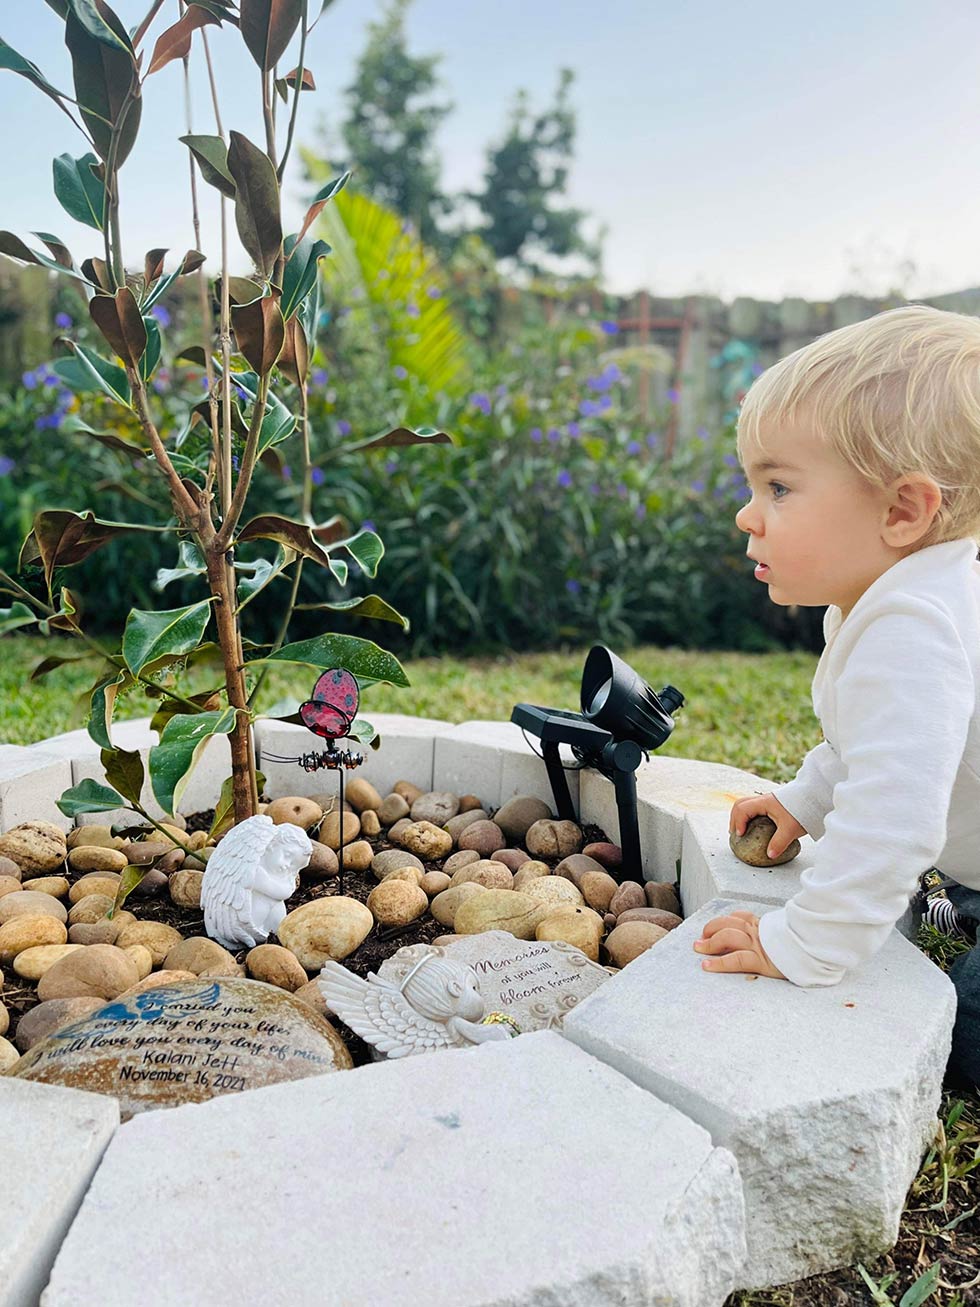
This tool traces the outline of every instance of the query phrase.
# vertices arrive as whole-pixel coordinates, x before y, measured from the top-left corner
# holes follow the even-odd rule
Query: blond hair
[[[746,446],[764,450],[763,424],[792,421],[803,411],[820,438],[870,483],[882,488],[901,475],[920,472],[933,478],[942,491],[941,507],[918,548],[960,538],[980,539],[980,319],[920,304],[890,310],[831,332],[780,360],[753,383],[742,403],[737,425],[737,449],[743,465]]]

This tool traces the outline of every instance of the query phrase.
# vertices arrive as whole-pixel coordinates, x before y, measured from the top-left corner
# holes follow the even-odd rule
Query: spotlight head
[[[647,751],[656,749],[669,737],[674,725],[671,714],[684,704],[684,696],[672,686],[665,686],[659,695],[627,664],[605,646],[596,645],[589,651],[583,672],[581,688],[581,708],[585,718],[611,733],[616,741],[631,740]]]

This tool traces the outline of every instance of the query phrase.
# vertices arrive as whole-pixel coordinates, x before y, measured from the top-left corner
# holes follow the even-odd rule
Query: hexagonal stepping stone
[[[0,1136],[5,1212],[0,1227],[0,1301],[4,1307],[33,1307],[46,1282],[50,1268],[102,1155],[120,1120],[116,1100],[68,1089],[34,1085],[0,1076]]]
[[[703,923],[738,906],[765,913],[762,904],[714,900],[610,980],[565,1018],[563,1035],[706,1127],[716,1144],[732,1150],[738,1161],[747,1204],[748,1260],[739,1288],[759,1288],[784,1283],[871,1257],[894,1244],[906,1193],[933,1133],[955,1010],[955,991],[947,976],[894,930],[878,955],[833,987],[800,988],[773,978],[706,972],[692,946]]]
[[[198,1302],[369,1303],[393,1307],[482,1307],[491,1302],[509,1307],[631,1307],[667,1301],[678,1307],[719,1307],[737,1282],[744,1251],[743,1201],[735,1161],[704,1130],[551,1031],[475,1048],[422,1055],[185,1107],[144,1114],[123,1127],[110,1148],[58,1258],[44,1299],[45,1307],[75,1304],[80,1283],[101,1307],[131,1304],[135,1284],[152,1284],[154,1307],[186,1307],[189,1296]],[[136,1209],[144,1229],[167,1229],[167,1238],[119,1239]]]

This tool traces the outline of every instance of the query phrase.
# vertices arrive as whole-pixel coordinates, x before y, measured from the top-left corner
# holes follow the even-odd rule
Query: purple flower
[[[631,455],[638,455],[642,450],[642,445],[637,440],[631,440],[627,446],[627,453]]]
[[[582,433],[580,425],[577,422],[573,421],[568,423],[566,429],[568,435],[574,439],[580,437]]]
[[[594,482],[589,485],[589,492],[594,496],[599,496],[602,492],[602,486],[598,483]]]
[[[469,397],[469,402],[472,407],[477,409],[486,415],[490,415],[492,408],[491,401],[489,395],[483,392],[476,392]]]
[[[601,330],[608,335],[616,335],[619,331],[619,326],[617,322],[609,320],[607,320],[600,323]]]
[[[22,385],[28,390],[34,390],[38,383],[37,375],[34,371],[23,372],[21,379]]]
[[[4,455],[0,455],[0,477],[6,477],[15,469],[16,463],[14,459]]]
[[[703,493],[705,489],[705,482],[701,479],[696,479],[691,484],[690,489],[697,494]]]
[[[579,581],[575,579],[570,579],[566,581],[566,590],[572,594],[579,594],[581,591],[581,585]]]
[[[616,494],[622,499],[626,499],[629,493],[627,485],[621,482],[616,487]]]
[[[347,419],[339,419],[337,422],[337,430],[339,435],[346,436],[350,434],[352,430],[352,425]]]
[[[703,426],[697,427],[697,435],[700,440],[705,441],[710,440],[711,436],[709,430]]]
[[[237,454],[233,454],[231,460],[233,470],[236,472],[239,470],[239,457]]]
[[[579,412],[582,417],[590,417],[597,416],[601,410],[599,405],[595,400],[585,399],[579,404]]]
[[[758,362],[752,364],[751,370],[753,377],[758,377],[765,370],[762,364]]]
[[[533,427],[530,432],[530,439],[536,443],[541,443],[544,436],[540,427]]]
[[[672,387],[667,390],[666,395],[669,402],[673,404],[677,404],[679,397],[679,389]]]
[[[151,309],[150,314],[160,325],[165,328],[171,325],[172,318],[168,309],[163,304],[157,304]]]
[[[385,472],[390,475],[398,471],[399,465],[397,459],[388,459],[384,465]]]
[[[367,519],[361,523],[360,530],[374,532],[376,529],[374,521]]]
[[[292,477],[292,469],[288,464],[284,464],[282,468],[282,476],[284,480],[291,481]]]
[[[322,485],[325,479],[325,475],[321,467],[313,467],[310,474],[312,485],[318,486]]]
[[[153,379],[151,384],[156,393],[160,394],[164,393],[167,387],[165,382],[162,377],[159,375]]]
[[[569,488],[572,484],[572,476],[567,470],[563,469],[557,474],[557,484],[563,488]]]
[[[57,428],[60,421],[60,415],[56,413],[38,417],[34,423],[35,429],[39,431],[49,428]]]
[[[645,517],[647,512],[646,505],[641,503],[635,508],[635,516],[638,521],[642,521]]]
[[[437,299],[441,297],[442,291],[439,287],[432,285],[427,288],[427,294],[432,299]]]
[[[656,449],[659,444],[659,436],[655,433],[650,433],[647,435],[646,442],[647,446],[652,450]]]
[[[233,388],[239,400],[246,401],[249,399],[248,392],[240,385],[234,382]]]
[[[505,398],[509,394],[507,384],[499,384],[494,391],[498,398]]]
[[[610,363],[604,370],[602,376],[604,381],[610,385],[622,379],[622,375],[621,371],[615,363]]]
[[[730,467],[739,467],[739,461],[737,456],[732,454],[725,454],[723,457],[723,462]]]
[[[414,319],[418,318],[420,315],[420,308],[414,303],[409,302],[406,306],[406,314],[410,317]]]
[[[407,379],[408,375],[407,369],[401,365],[396,365],[393,369],[393,376],[400,381]]]
[[[329,377],[328,372],[322,368],[317,367],[312,370],[311,377],[312,381],[315,386],[321,387],[327,384]]]
[[[597,409],[600,413],[608,410],[612,405],[612,398],[608,395],[602,395],[597,404]]]
[[[54,323],[59,329],[70,329],[73,325],[73,320],[68,314],[60,312],[55,315]]]
[[[560,442],[561,436],[560,429],[552,427],[547,430],[547,438],[549,443],[556,444]]]

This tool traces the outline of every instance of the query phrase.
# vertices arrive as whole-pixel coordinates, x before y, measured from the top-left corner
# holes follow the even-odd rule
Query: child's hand
[[[712,919],[703,928],[702,937],[693,944],[695,951],[712,955],[702,962],[702,969],[723,972],[746,973],[782,979],[786,978],[770,961],[759,941],[759,918],[750,912],[739,910],[728,915]]]
[[[769,858],[778,858],[793,841],[808,833],[803,827],[773,795],[769,794],[746,797],[736,802],[731,809],[729,833],[743,835],[749,819],[761,814],[769,817],[777,825],[767,850]]]

